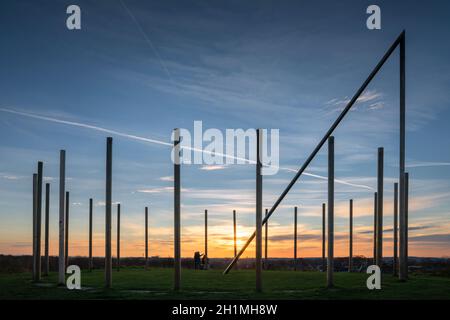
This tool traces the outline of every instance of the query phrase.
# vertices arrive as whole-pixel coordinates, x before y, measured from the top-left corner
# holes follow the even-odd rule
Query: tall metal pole
[[[92,242],[93,222],[93,200],[91,197],[89,200],[89,271],[92,271],[93,267],[92,247]]]
[[[335,121],[328,130],[312,152],[303,164],[294,177],[276,201],[270,210],[268,216],[262,221],[263,225],[267,221],[290,190],[300,177],[328,139],[358,99],[381,68],[397,47],[404,36],[404,31],[393,43],[387,51],[352,98]],[[257,232],[254,232],[249,238],[237,255],[222,273],[227,274],[231,269],[255,237]]]
[[[205,229],[204,240],[205,247],[204,251],[205,261],[205,266],[204,266],[207,270],[208,266],[208,211],[206,210],[204,211],[205,215],[204,225]]]
[[[328,140],[328,244],[327,267],[327,287],[329,288],[333,287],[334,257],[334,136],[330,136]]]
[[[373,264],[376,264],[377,244],[377,204],[378,202],[377,197],[377,192],[375,192],[374,195],[374,223],[373,242]]]
[[[147,269],[148,267],[148,207],[145,207],[145,265]]]
[[[408,220],[409,216],[408,212],[408,208],[409,188],[409,173],[405,171],[404,180],[404,185],[405,189],[404,194],[405,195],[404,200],[405,223],[405,252],[406,250],[405,257],[406,279],[408,279],[408,261],[409,257],[408,250],[408,233],[409,229]]]
[[[49,220],[50,198],[50,184],[46,182],[45,197],[45,239],[44,256],[45,254],[44,261],[44,275],[48,277],[49,269]]]
[[[59,194],[59,248],[58,271],[58,285],[65,285],[65,150],[60,150],[60,161]]]
[[[37,238],[36,247],[36,281],[41,280],[41,236],[42,214],[42,192],[43,170],[43,162],[39,161],[38,163],[37,180],[37,186],[36,190],[37,194],[36,205],[36,240]]]
[[[265,268],[267,268],[268,250],[268,221],[265,225],[265,230],[264,243],[265,241],[264,248],[264,264]],[[268,214],[268,209],[265,209],[265,216],[269,215]]]
[[[383,228],[383,191],[384,169],[384,150],[381,146],[378,150],[378,159],[377,182],[377,246],[376,265],[381,268],[383,261]]]
[[[112,222],[112,144],[113,140],[112,137],[107,137],[106,148],[106,178],[105,211],[105,288],[111,288],[112,284],[112,263],[111,244]]]
[[[262,130],[258,128],[256,133],[257,137],[257,146],[256,179],[256,251],[255,259],[256,279],[256,291],[261,293],[262,289],[262,209],[262,176],[261,172],[262,168],[261,158],[262,150]]]
[[[117,205],[117,271],[120,271],[120,215],[121,207],[120,203],[118,204]]]
[[[69,210],[70,204],[69,197],[69,193],[70,192],[66,191],[65,210],[65,266],[66,270],[69,263]]]
[[[37,281],[37,226],[37,175],[35,172],[33,175],[33,217],[32,222],[33,220],[32,229],[33,238],[32,243],[32,277],[33,281]]]
[[[180,156],[181,158],[180,151],[181,153],[180,144],[180,131],[178,128],[174,130],[174,290],[179,292],[181,284],[181,224],[180,193],[181,189],[180,174]]]
[[[394,208],[393,213],[394,211],[393,240],[393,275],[397,277],[398,250],[398,183],[394,183]]]
[[[350,199],[349,204],[349,213],[350,217],[349,228],[349,267],[348,271],[351,272],[352,272],[353,266],[353,199]]]
[[[297,271],[297,220],[298,210],[297,206],[295,206],[294,211],[294,270]]]
[[[400,228],[399,232],[400,236],[399,243],[400,250],[399,263],[399,281],[406,281],[408,276],[407,261],[406,217],[405,204],[405,183],[404,179],[405,169],[405,139],[406,133],[405,113],[406,109],[405,94],[406,89],[405,64],[405,57],[406,53],[405,46],[405,31],[401,34],[400,45],[400,118],[400,125],[399,129],[400,131],[399,138],[400,136],[399,151],[399,177],[400,181],[399,190],[399,220]]]
[[[322,271],[325,271],[326,269],[326,252],[325,254],[326,246],[326,204],[324,203],[322,203]]]
[[[234,256],[238,255],[237,254],[237,238],[236,221],[236,210],[233,210],[233,223],[234,243]]]

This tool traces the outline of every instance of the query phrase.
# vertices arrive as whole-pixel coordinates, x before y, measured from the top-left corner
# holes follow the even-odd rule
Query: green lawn
[[[113,271],[113,288],[108,290],[103,289],[104,275],[102,269],[91,272],[83,271],[81,276],[82,290],[69,290],[64,287],[56,287],[57,274],[53,273],[38,284],[31,283],[29,273],[0,274],[0,299],[450,299],[450,278],[420,275],[412,275],[407,283],[400,282],[390,274],[384,276],[382,290],[367,290],[366,281],[368,275],[359,273],[335,273],[335,289],[325,289],[325,274],[317,272],[267,271],[263,272],[263,282],[264,292],[259,294],[254,291],[255,273],[251,270],[234,270],[225,276],[218,270],[198,271],[183,269],[182,274],[182,290],[176,293],[172,291],[173,269],[158,269],[126,268],[119,272]]]

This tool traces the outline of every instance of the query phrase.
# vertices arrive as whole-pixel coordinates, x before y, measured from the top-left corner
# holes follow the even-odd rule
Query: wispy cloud
[[[226,169],[226,166],[224,165],[207,165],[200,167],[200,170],[209,171],[214,171]]]
[[[437,167],[446,166],[450,166],[450,162],[413,162],[405,165],[407,166],[405,167],[409,168],[428,167]]]

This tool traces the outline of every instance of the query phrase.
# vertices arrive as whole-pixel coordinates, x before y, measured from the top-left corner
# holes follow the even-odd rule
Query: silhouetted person
[[[194,268],[195,270],[200,269],[201,259],[200,251],[199,253],[197,250],[194,254]]]
[[[207,256],[204,254],[203,253],[202,260],[202,268],[203,270],[207,270],[208,268],[208,264],[209,260]]]

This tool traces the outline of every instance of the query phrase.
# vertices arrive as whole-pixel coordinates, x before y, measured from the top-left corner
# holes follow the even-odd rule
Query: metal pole
[[[33,217],[32,232],[33,236],[32,245],[32,277],[33,281],[37,281],[37,245],[36,247],[37,241],[37,173],[33,174]]]
[[[390,47],[362,85],[355,94],[335,121],[323,137],[291,181],[276,201],[270,210],[268,216],[263,220],[262,224],[266,223],[266,222],[302,174],[336,128],[369,84],[399,44],[404,35],[404,30]],[[254,232],[249,238],[238,254],[227,267],[223,273],[227,274],[255,237],[257,232]]]
[[[353,199],[350,199],[349,204],[349,212],[350,216],[349,229],[350,229],[349,236],[349,272],[352,272],[353,266]]]
[[[334,136],[330,136],[328,140],[328,244],[327,267],[327,287],[329,288],[333,287],[334,255]]]
[[[89,271],[92,271],[93,267],[92,248],[92,243],[93,219],[93,200],[91,197],[89,200]]]
[[[58,271],[58,285],[65,285],[65,150],[60,150],[60,167],[59,190],[59,248]]]
[[[237,237],[236,220],[236,210],[233,210],[233,225],[234,241],[234,256],[238,255],[237,254]],[[236,268],[238,267],[236,264]]]
[[[261,173],[262,167],[261,159],[262,151],[262,133],[263,133],[261,129],[257,129],[256,136],[257,134],[257,149],[256,178],[256,251],[255,259],[256,279],[256,291],[261,293],[262,289],[262,177]]]
[[[384,165],[383,166],[384,160],[384,150],[381,146],[378,150],[378,158],[377,181],[377,246],[376,265],[382,268],[383,260],[383,200],[383,195]]]
[[[294,270],[297,271],[297,218],[298,210],[297,206],[295,206],[294,211]]]
[[[400,228],[399,232],[400,236],[399,243],[400,250],[399,263],[399,281],[406,281],[408,276],[407,261],[406,219],[405,204],[405,184],[404,180],[405,168],[405,135],[406,137],[405,128],[406,127],[405,118],[406,105],[405,98],[406,84],[405,69],[405,31],[401,34],[400,45],[400,107],[400,124],[399,129],[400,131],[399,136],[400,140],[399,147],[399,177],[400,181],[399,188],[399,222]]]
[[[405,197],[404,201],[405,223],[405,247],[406,255],[405,261],[406,275],[406,279],[408,279],[408,262],[409,257],[408,250],[408,234],[409,228],[408,219],[409,217],[408,212],[408,208],[409,188],[409,173],[405,171],[404,184],[405,189],[404,193]]]
[[[69,262],[69,203],[70,205],[69,198],[69,193],[67,190],[66,194],[65,207],[65,268],[67,269]]]
[[[377,245],[377,201],[377,192],[375,192],[374,195],[374,223],[373,242],[373,264],[376,264]]]
[[[111,288],[112,284],[112,259],[111,248],[112,214],[112,144],[113,140],[112,137],[107,137],[106,146],[106,181],[105,208],[105,288]]]
[[[326,204],[324,203],[322,203],[322,271],[325,271],[326,269],[326,256],[325,252],[326,248]]]
[[[394,216],[393,237],[393,275],[397,277],[398,250],[398,183],[394,183]]]
[[[265,242],[264,257],[264,264],[265,268],[267,268],[268,250],[268,221],[265,225],[265,234],[264,238]],[[268,213],[268,209],[265,209],[265,215],[266,217]]]
[[[118,204],[117,205],[117,271],[120,271],[120,211],[121,207],[120,203]]]
[[[148,207],[145,207],[145,265],[147,269],[148,267]]]
[[[36,205],[36,236],[37,240],[36,245],[36,279],[37,281],[41,280],[41,236],[42,214],[42,192],[43,170],[43,162],[39,161],[38,163],[37,180],[37,186],[36,190],[37,194]]]
[[[48,277],[49,269],[49,220],[50,198],[50,184],[46,182],[45,201],[45,239],[44,256],[45,254],[44,261],[44,275]]]
[[[180,159],[181,155],[180,144],[180,131],[178,128],[174,130],[174,290],[179,292],[181,284],[181,222],[180,199],[181,184],[180,179]]]
[[[208,266],[208,212],[209,211],[205,210],[205,219],[204,223],[205,231],[204,237],[205,245],[204,253],[205,257],[205,266],[204,266],[207,270]]]

